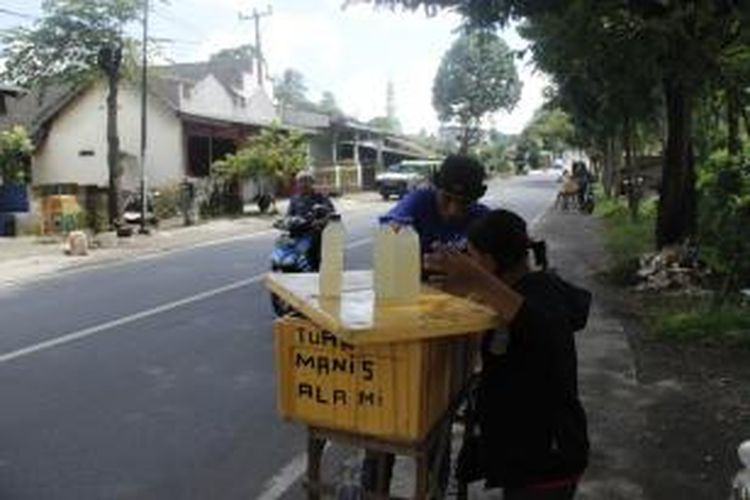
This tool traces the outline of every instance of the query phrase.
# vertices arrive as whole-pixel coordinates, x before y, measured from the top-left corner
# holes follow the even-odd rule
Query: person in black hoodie
[[[503,487],[504,500],[560,500],[573,498],[579,479],[587,466],[589,446],[585,413],[579,398],[577,380],[577,357],[573,333],[584,328],[588,316],[591,294],[568,283],[546,269],[546,251],[543,243],[529,240],[524,219],[508,210],[494,210],[474,223],[468,231],[469,255],[447,251],[431,256],[427,264],[441,276],[439,284],[448,292],[473,298],[496,310],[505,326],[487,334],[483,343],[481,378],[476,406],[480,433],[475,451],[479,479],[483,478],[488,488]],[[532,249],[541,270],[532,270],[527,257]]]

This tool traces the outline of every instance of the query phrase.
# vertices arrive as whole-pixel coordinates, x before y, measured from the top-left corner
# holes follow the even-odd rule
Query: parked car
[[[436,160],[404,160],[402,162],[389,166],[385,172],[381,173],[376,176],[376,187],[385,201],[394,195],[401,198],[411,191],[430,182],[433,174],[439,166],[440,162]]]

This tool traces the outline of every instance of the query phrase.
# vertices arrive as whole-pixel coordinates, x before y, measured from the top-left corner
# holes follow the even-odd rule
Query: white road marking
[[[304,451],[296,456],[275,475],[265,483],[264,489],[260,495],[255,500],[276,500],[282,497],[287,490],[303,475],[307,467],[307,455]]]
[[[163,304],[159,306],[126,316],[107,322],[67,334],[20,349],[0,355],[0,364],[13,360],[41,351],[62,345],[97,334],[146,318],[153,316],[187,305],[258,282],[263,278],[264,273],[250,278],[238,281],[175,301]]]
[[[197,302],[256,283],[263,279],[266,273],[262,273],[252,277],[235,282],[145,310],[90,327],[47,340],[27,347],[5,353],[0,355],[0,364],[14,360],[42,351],[63,345],[125,325]],[[371,242],[371,237],[356,240],[347,245],[347,249],[351,249],[366,245]]]

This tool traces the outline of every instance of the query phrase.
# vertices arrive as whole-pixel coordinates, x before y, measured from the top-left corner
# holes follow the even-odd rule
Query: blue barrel
[[[26,186],[23,184],[11,183],[0,185],[0,213],[19,212],[29,212],[29,205],[28,192]]]

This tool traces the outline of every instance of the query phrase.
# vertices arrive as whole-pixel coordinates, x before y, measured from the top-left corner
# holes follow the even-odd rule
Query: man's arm
[[[396,218],[407,218],[416,219],[419,212],[426,201],[429,194],[429,190],[419,189],[411,192],[394,206],[387,214],[388,216]]]

